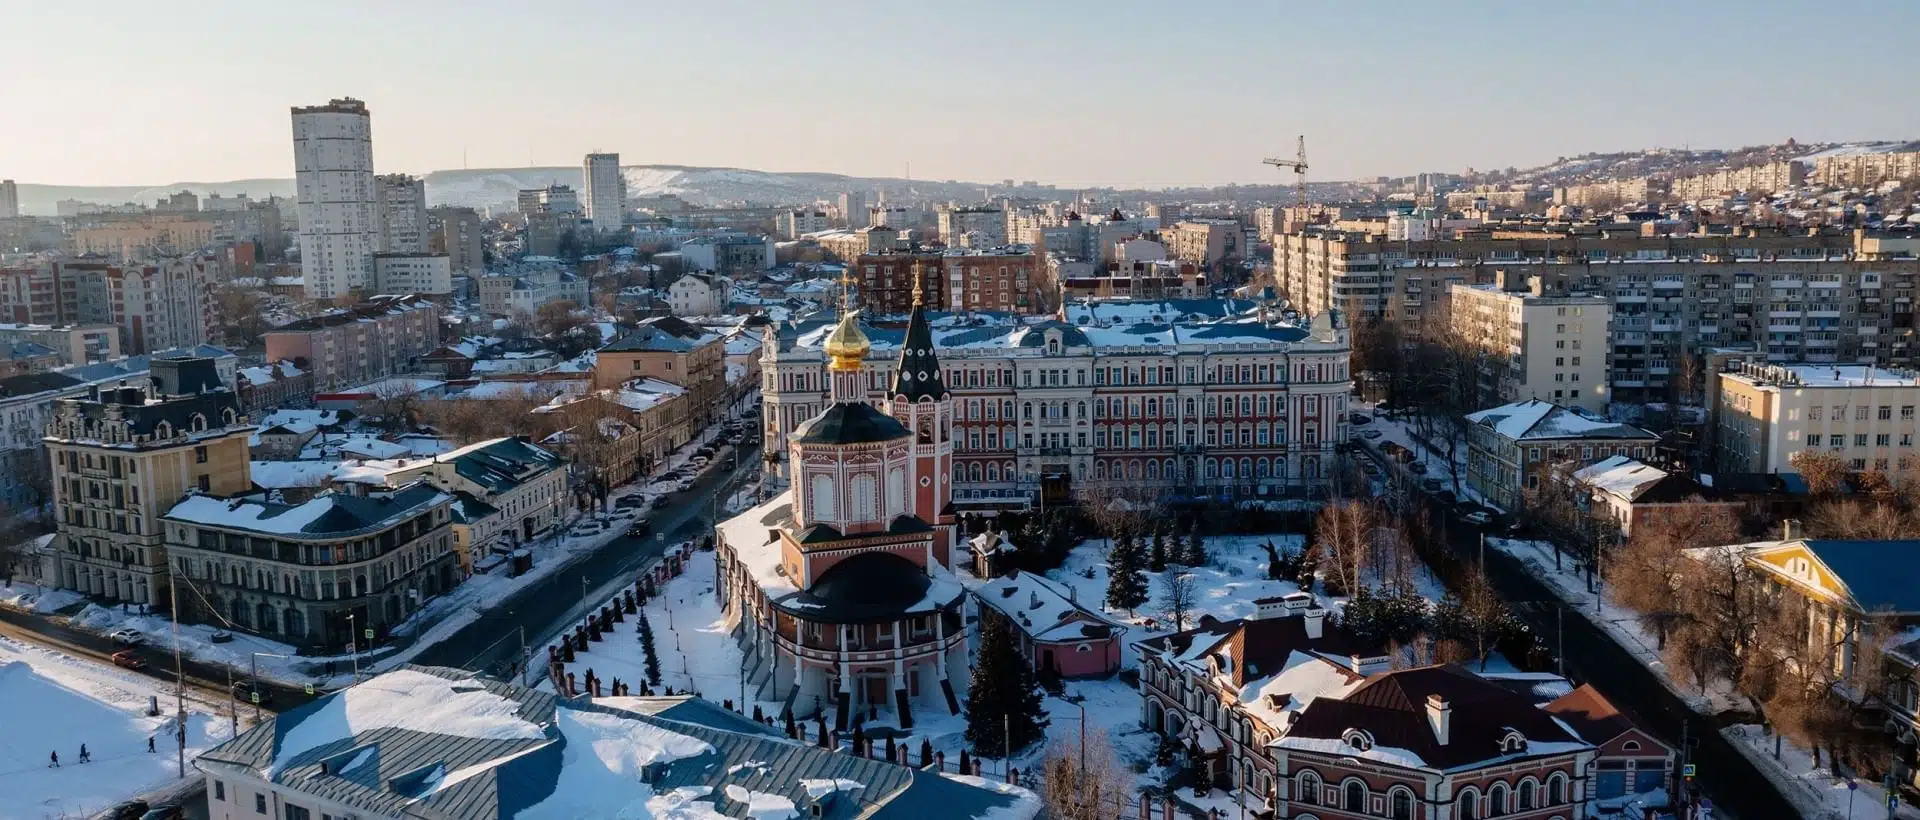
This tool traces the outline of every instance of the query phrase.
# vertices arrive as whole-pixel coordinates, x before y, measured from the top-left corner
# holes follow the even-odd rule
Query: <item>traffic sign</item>
[[[260,704],[261,700],[260,695],[258,691],[253,691],[250,695],[250,700],[252,704],[256,705]]]
[[[313,685],[309,683],[304,686],[305,694],[310,696],[315,694],[315,690]]]
[[[365,638],[370,641],[374,639],[374,630],[370,628],[363,630]]]
[[[1697,773],[1697,766],[1694,764],[1685,764],[1683,768],[1683,776],[1688,779],[1691,779],[1695,777]]]

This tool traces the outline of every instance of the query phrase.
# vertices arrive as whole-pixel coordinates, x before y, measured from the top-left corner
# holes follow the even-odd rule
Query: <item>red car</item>
[[[145,668],[147,662],[135,656],[131,650],[123,650],[112,655],[111,659],[114,664],[123,668],[136,669]]]

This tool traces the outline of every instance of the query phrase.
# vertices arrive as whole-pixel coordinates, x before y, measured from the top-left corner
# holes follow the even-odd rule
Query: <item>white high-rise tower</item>
[[[292,108],[296,190],[300,229],[299,240],[305,292],[310,299],[334,299],[356,288],[370,293],[374,287],[374,254],[378,250],[380,223],[371,146],[370,114],[362,101],[343,97],[320,106]]]
[[[591,153],[584,156],[583,173],[587,213],[596,232],[615,232],[622,227],[626,189],[620,168],[619,153]]]
[[[0,180],[0,218],[14,218],[20,215],[17,186],[14,180],[10,179]]]

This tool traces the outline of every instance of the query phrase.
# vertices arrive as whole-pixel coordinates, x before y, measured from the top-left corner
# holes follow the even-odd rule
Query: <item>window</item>
[[[221,801],[225,801],[225,790],[223,781],[213,780],[213,795],[215,800]]]
[[[1507,813],[1507,790],[1504,784],[1495,783],[1489,790],[1489,817],[1497,817]]]
[[[1413,796],[1410,791],[1403,789],[1395,789],[1389,797],[1389,817],[1393,820],[1413,820]]]
[[[1457,809],[1456,816],[1462,820],[1476,820],[1480,817],[1479,808],[1479,797],[1477,792],[1469,789],[1462,792],[1457,798]]]
[[[1342,807],[1348,811],[1357,813],[1366,811],[1367,788],[1363,783],[1357,780],[1349,780],[1343,786],[1343,794]]]
[[[285,812],[285,820],[311,820],[311,815],[308,809],[290,804],[284,806]]]
[[[1536,785],[1532,780],[1522,781],[1518,788],[1516,795],[1517,810],[1526,811],[1535,807]]]
[[[1296,793],[1293,801],[1307,805],[1317,805],[1320,799],[1321,787],[1321,781],[1313,771],[1305,771],[1298,776]]]
[[[267,802],[265,794],[256,793],[255,798],[256,813],[263,815],[267,813]]]
[[[207,446],[196,446],[194,449],[195,463],[206,463],[208,458]]]
[[[1564,775],[1556,773],[1548,779],[1547,794],[1548,805],[1559,805],[1567,801],[1566,786],[1567,781]],[[1629,741],[1631,743],[1637,748],[1637,742]]]

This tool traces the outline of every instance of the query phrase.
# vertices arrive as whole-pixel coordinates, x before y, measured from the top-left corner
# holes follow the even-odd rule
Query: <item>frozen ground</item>
[[[177,779],[172,689],[149,677],[0,637],[0,730],[7,738],[0,745],[0,818],[82,818],[124,799],[163,786]],[[211,705],[188,701],[188,773],[194,775],[190,758],[230,737],[228,720],[214,714]],[[146,715],[149,696],[159,696],[163,717]],[[93,762],[78,763],[79,745],[86,744]],[[146,752],[148,738],[157,736],[157,753]],[[50,768],[49,754],[59,752],[61,767]]]
[[[1783,743],[1780,758],[1774,759],[1774,737],[1757,725],[1737,725],[1722,729],[1722,734],[1764,774],[1774,781],[1805,817],[1823,820],[1856,817],[1876,819],[1886,817],[1886,792],[1877,782],[1846,777],[1834,777],[1826,766],[1815,767],[1811,753],[1789,741]],[[1897,810],[1899,818],[1920,818],[1920,810],[1901,802]]]

